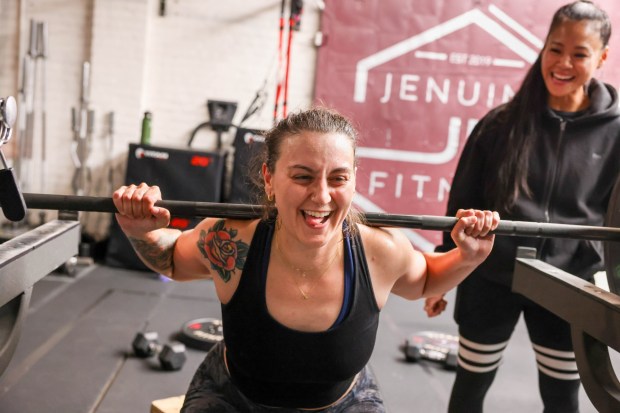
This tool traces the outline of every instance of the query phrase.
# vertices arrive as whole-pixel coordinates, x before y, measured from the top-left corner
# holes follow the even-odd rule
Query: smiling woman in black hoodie
[[[617,93],[613,87],[593,78],[595,71],[602,66],[607,57],[611,26],[607,13],[588,1],[578,1],[559,8],[553,17],[543,49],[512,100],[488,113],[473,131],[464,149],[456,171],[448,204],[448,215],[460,208],[496,209],[504,219],[601,226],[620,167],[620,122]],[[458,286],[455,307],[455,319],[459,326],[460,343],[458,368],[448,412],[481,412],[484,398],[495,377],[504,350],[519,318],[523,314],[535,352],[539,374],[539,388],[546,412],[578,412],[578,391],[580,383],[572,347],[569,324],[520,295],[512,293],[510,288],[517,246],[535,247],[540,259],[587,280],[604,267],[601,242],[564,239],[542,239],[515,237],[499,237],[489,258],[466,280]],[[429,316],[437,315],[446,307],[442,296],[427,299],[425,308]],[[444,243],[437,250],[445,250],[451,246],[450,238],[444,237]]]

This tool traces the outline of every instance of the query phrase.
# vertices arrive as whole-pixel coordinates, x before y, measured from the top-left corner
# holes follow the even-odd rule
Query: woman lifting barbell
[[[114,194],[118,222],[141,258],[149,267],[176,280],[213,279],[222,307],[224,340],[213,347],[196,373],[187,392],[182,412],[217,411],[271,411],[267,406],[340,412],[355,406],[378,412],[385,410],[376,382],[367,365],[375,342],[379,313],[392,293],[411,300],[442,293],[454,287],[488,256],[495,238],[490,232],[498,226],[499,216],[496,212],[477,210],[460,210],[455,214],[458,219],[451,232],[456,248],[444,253],[422,253],[415,250],[400,230],[371,227],[361,223],[351,205],[355,190],[356,174],[355,149],[357,134],[349,121],[338,113],[324,108],[314,108],[288,116],[266,134],[266,150],[262,171],[266,207],[263,219],[245,220],[207,218],[193,229],[183,232],[166,228],[170,219],[169,210],[153,205],[161,198],[160,189],[143,184],[120,187]]]

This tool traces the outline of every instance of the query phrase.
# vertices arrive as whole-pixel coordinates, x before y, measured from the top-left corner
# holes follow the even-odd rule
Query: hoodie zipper
[[[555,153],[557,161],[552,171],[551,176],[550,183],[544,197],[543,207],[544,215],[544,219],[547,223],[551,222],[550,209],[551,197],[554,191],[556,184],[560,162],[560,151],[561,149],[567,122],[566,120],[560,119],[559,121],[560,131],[557,144]],[[545,245],[547,240],[543,238],[540,245],[538,254],[540,259],[542,255],[542,251]]]

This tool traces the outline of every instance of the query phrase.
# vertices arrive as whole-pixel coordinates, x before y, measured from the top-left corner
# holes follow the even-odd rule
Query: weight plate
[[[9,95],[6,99],[0,99],[0,121],[3,122],[6,128],[12,128],[16,120],[17,116],[17,106],[15,98]]]
[[[221,320],[213,318],[201,318],[188,321],[183,326],[179,335],[179,341],[183,342],[189,347],[205,351],[207,351],[215,344],[223,339],[223,326]]]
[[[407,360],[412,361],[416,361],[422,358],[433,361],[442,362],[448,368],[454,368],[458,351],[458,337],[450,334],[433,331],[423,331],[413,334],[407,338],[401,348],[404,353]]]
[[[610,241],[604,242],[604,255],[607,278],[610,291],[616,294],[620,294],[620,242]],[[608,206],[606,215],[605,226],[611,228],[620,228],[620,177],[619,177],[612,192]]]
[[[27,312],[32,292],[32,287],[27,289],[21,294],[14,298],[6,304],[0,307],[0,377],[7,368],[12,358],[18,342],[20,335],[23,321]]]

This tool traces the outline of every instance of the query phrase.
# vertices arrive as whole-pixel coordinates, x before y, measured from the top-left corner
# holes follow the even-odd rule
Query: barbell
[[[620,228],[536,222],[502,220],[492,233],[501,235],[548,238],[562,238],[583,239],[607,241],[620,241]],[[264,207],[259,205],[168,200],[159,200],[155,205],[169,210],[173,217],[200,218],[210,217],[214,218],[253,219],[261,217],[264,211]],[[22,193],[26,208],[36,209],[113,213],[117,212],[112,199],[108,197]],[[365,212],[361,215],[370,226],[395,227],[427,230],[450,231],[457,222],[457,218],[444,216],[415,215]]]
[[[593,226],[570,224],[501,220],[493,234],[500,235],[545,238],[561,238],[609,241],[604,243],[605,265],[609,287],[612,292],[620,293],[620,239],[620,179],[614,187],[607,211],[605,226]],[[0,195],[0,207],[12,210],[12,215],[18,218],[25,213],[26,208],[37,209],[113,213],[117,211],[111,197],[103,197],[25,193],[21,194],[17,189],[18,199],[12,197],[8,199],[14,199],[13,205],[5,205],[8,197]],[[261,217],[264,212],[264,206],[257,205],[170,200],[159,200],[155,205],[169,210],[173,217],[202,218],[206,217],[240,219],[253,219]],[[393,227],[428,230],[450,231],[457,222],[456,217],[379,213],[367,212],[362,215],[367,224],[372,226]]]

